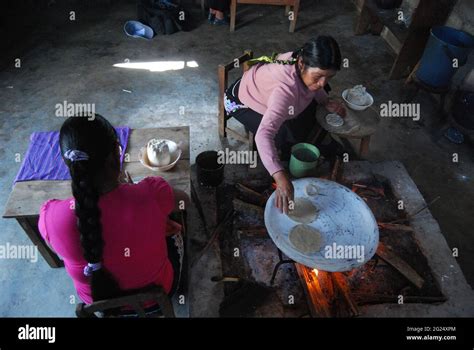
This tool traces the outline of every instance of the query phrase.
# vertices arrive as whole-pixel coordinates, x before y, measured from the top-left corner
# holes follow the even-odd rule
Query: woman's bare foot
[[[215,10],[215,19],[213,23],[215,25],[228,25],[228,22],[223,12]]]
[[[224,18],[224,13],[220,11],[215,10],[214,12],[216,19],[223,20]]]
[[[211,24],[213,24],[214,21],[216,16],[216,10],[212,9],[210,9],[209,12],[208,18],[208,22]]]

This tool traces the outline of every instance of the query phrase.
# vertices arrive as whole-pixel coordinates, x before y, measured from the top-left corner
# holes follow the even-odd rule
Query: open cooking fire
[[[295,265],[303,285],[305,293],[308,299],[310,308],[311,316],[316,317],[354,316],[359,314],[357,306],[351,297],[349,285],[344,274],[337,272],[332,272],[320,271],[316,268],[312,269],[297,263]]]
[[[409,258],[407,263],[402,253],[411,252],[410,256],[419,254],[415,243],[411,243],[410,236],[414,230],[408,223],[409,219],[404,211],[400,212],[397,199],[383,179],[374,178],[370,180],[350,183],[345,185],[360,196],[369,206],[377,219],[379,228],[385,232],[385,241],[380,241],[377,249],[376,256],[366,268],[360,270],[356,268],[347,272],[330,272],[302,265],[290,260],[285,260],[279,250],[279,260],[274,269],[270,284],[273,285],[279,265],[290,262],[294,263],[309,306],[311,317],[347,317],[359,315],[357,303],[361,305],[397,302],[399,294],[407,293],[406,300],[428,303],[445,301],[444,296],[436,294],[432,295],[421,295],[416,294],[424,285],[426,281],[410,266],[419,262],[423,263],[422,258],[415,260]],[[267,184],[262,185],[258,191],[239,183],[236,187],[237,195],[233,200],[233,207],[239,214],[237,231],[249,241],[255,237],[268,237],[267,229],[263,225],[263,208],[274,189],[269,189]],[[395,236],[401,232],[403,238],[401,242],[395,240]],[[260,221],[253,220],[257,215]],[[380,285],[372,284],[380,281]],[[362,287],[357,281],[362,281]]]

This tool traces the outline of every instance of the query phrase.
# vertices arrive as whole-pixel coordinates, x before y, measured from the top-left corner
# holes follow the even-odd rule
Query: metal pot
[[[199,154],[196,158],[197,179],[200,185],[203,186],[215,187],[219,185],[223,180],[224,174],[224,164],[219,164],[218,159],[218,152],[214,151],[206,151]]]

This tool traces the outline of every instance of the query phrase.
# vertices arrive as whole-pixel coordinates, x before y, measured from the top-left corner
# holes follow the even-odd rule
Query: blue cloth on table
[[[70,180],[69,170],[63,161],[59,145],[59,131],[52,131],[50,132],[34,132],[30,137],[30,143],[22,164],[14,182],[37,180]],[[130,131],[130,127],[117,127],[115,129],[119,138],[122,149],[121,163],[123,163],[126,148],[127,148]]]

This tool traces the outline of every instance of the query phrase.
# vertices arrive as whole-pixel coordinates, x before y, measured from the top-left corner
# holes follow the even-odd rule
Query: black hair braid
[[[291,58],[295,60],[302,56],[303,51],[303,47],[301,47],[294,51],[293,52],[291,57],[293,57]]]
[[[100,218],[101,214],[98,204],[100,195],[98,189],[96,188],[88,166],[88,161],[80,161],[71,164],[70,169],[72,180],[72,190],[75,201],[75,213],[77,217],[77,226],[80,233],[80,240],[84,255],[84,257],[88,263],[101,263],[102,259],[104,243],[102,236],[102,227]],[[92,297],[94,301],[105,299],[118,296],[122,294],[118,284],[103,266],[101,269],[93,271],[91,277],[91,287]]]
[[[74,163],[70,168],[72,180],[72,191],[75,198],[75,211],[77,218],[77,226],[81,236],[81,243],[84,253],[84,258],[91,263],[97,263],[101,262],[103,249],[102,230],[100,219],[100,210],[98,206],[99,195],[89,174],[86,164],[87,162],[82,161]]]
[[[89,160],[74,161],[65,160],[70,172],[72,193],[75,199],[75,212],[77,219],[77,227],[80,234],[80,241],[85,260],[89,263],[103,263],[104,242],[102,235],[101,212],[99,206],[100,191],[98,179],[105,171],[104,166],[106,158],[116,148],[117,136],[115,131],[108,121],[97,113],[94,121],[88,121],[84,118],[72,117],[65,121],[60,132],[60,142],[62,154],[67,150],[79,150],[88,154]],[[123,295],[117,282],[109,272],[103,267],[92,272],[90,279],[92,298],[95,301]]]

